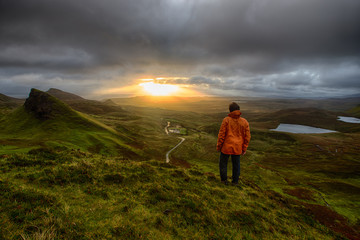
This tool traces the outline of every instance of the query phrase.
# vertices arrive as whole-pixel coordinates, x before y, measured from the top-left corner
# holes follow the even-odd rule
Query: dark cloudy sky
[[[55,87],[87,97],[101,98],[123,94],[132,94],[127,86],[137,86],[141,78],[158,78],[157,83],[178,84],[205,94],[225,95],[319,97],[348,95],[360,93],[360,0],[100,0],[0,0],[0,93],[15,96],[25,96],[32,86],[44,90]]]

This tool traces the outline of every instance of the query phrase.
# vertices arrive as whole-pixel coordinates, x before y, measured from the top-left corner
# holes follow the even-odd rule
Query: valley
[[[338,121],[338,116],[358,117],[357,110],[360,99],[331,99],[313,100],[291,99],[146,97],[110,99],[106,101],[89,100],[57,89],[51,89],[46,93],[34,89],[27,100],[0,98],[0,182],[2,207],[0,212],[1,226],[0,238],[11,239],[40,239],[41,234],[49,238],[82,239],[288,239],[341,239],[360,239],[360,126],[356,123]],[[227,115],[229,102],[240,101],[242,116],[249,121],[252,138],[246,155],[241,157],[240,185],[236,187],[222,185],[219,178],[216,145],[217,135],[222,119]],[[336,132],[320,134],[301,134],[272,131],[280,124],[296,124],[328,129]],[[187,132],[166,132],[170,125],[183,127]],[[164,156],[172,149],[168,162]]]

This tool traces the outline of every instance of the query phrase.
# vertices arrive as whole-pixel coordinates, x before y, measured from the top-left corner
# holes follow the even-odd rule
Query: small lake
[[[341,121],[349,123],[360,123],[360,119],[359,118],[349,117],[342,116],[338,116],[338,120]]]
[[[336,132],[336,131],[325,129],[307,126],[303,125],[289,124],[279,124],[279,126],[275,129],[270,129],[270,131],[286,132],[291,133],[300,133],[304,134],[319,133],[329,133]]]

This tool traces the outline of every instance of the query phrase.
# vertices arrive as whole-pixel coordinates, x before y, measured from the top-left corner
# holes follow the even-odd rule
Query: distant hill
[[[358,106],[349,110],[348,113],[356,117],[360,117],[360,105],[358,105]]]
[[[247,114],[251,112],[255,113],[262,112],[271,112],[283,109],[298,108],[314,108],[332,111],[337,111],[344,112],[357,106],[360,102],[360,98],[358,97],[341,98],[321,99],[286,99],[262,98],[240,97],[200,97],[196,96],[192,97],[172,96],[136,96],[138,97],[122,98],[111,98],[110,100],[120,106],[126,106],[130,105],[133,106],[157,108],[180,111],[188,111],[206,113],[222,113],[227,112],[229,103],[235,101],[240,105],[241,111]]]
[[[122,154],[128,156],[137,156],[137,150],[127,145],[134,140],[93,119],[84,114],[75,111],[69,106],[63,102],[47,93],[32,88],[31,92],[23,105],[13,112],[2,118],[0,122],[0,143],[8,145],[17,146],[25,150],[40,146],[78,148],[91,152],[107,154]]]
[[[125,116],[130,115],[120,107],[113,103],[96,101],[97,100],[91,100],[85,99],[77,95],[53,88],[51,88],[46,92],[49,94],[65,102],[74,109],[81,112],[89,114],[94,114],[98,115],[109,114],[121,116]]]
[[[334,112],[321,109],[313,108],[297,108],[293,109],[285,109],[271,113],[265,114],[252,121],[257,122],[273,122],[274,129],[279,123],[293,124],[297,124],[328,129],[343,132],[356,132],[360,131],[360,126],[349,123],[338,121],[338,117],[341,113]]]
[[[81,100],[85,100],[85,99],[77,95],[71,93],[65,92],[61,90],[55,88],[51,88],[46,92],[49,94],[63,101],[68,101]]]
[[[118,106],[113,100],[109,99],[108,99],[103,102],[103,103],[107,105],[114,106]]]
[[[246,108],[251,109],[255,109],[270,110],[270,111],[283,109],[296,108],[314,108],[326,110],[331,111],[346,111],[357,106],[360,102],[360,97],[351,97],[349,98],[340,98],[318,99],[264,99],[254,100],[248,101],[245,105]]]
[[[15,108],[21,106],[24,102],[24,100],[23,99],[19,99],[11,97],[5,95],[0,93],[0,108]]]
[[[132,106],[158,108],[171,110],[182,111],[187,111],[207,113],[214,113],[221,112],[227,109],[229,102],[231,102],[228,98],[214,97],[192,97],[170,96],[136,96],[138,97],[124,98],[115,98],[109,99],[113,102],[121,106],[132,105]]]

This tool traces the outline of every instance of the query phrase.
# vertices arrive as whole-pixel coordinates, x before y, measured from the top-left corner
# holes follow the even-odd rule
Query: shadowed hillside
[[[65,102],[75,110],[89,114],[93,114],[102,115],[107,114],[126,117],[129,117],[130,114],[122,109],[121,107],[113,103],[109,102],[103,102],[92,100],[88,100],[81,97],[77,95],[53,88],[51,88],[46,92],[49,94]]]
[[[77,100],[82,101],[80,100],[85,100],[85,99],[77,95],[70,93],[54,88],[50,88],[47,92],[49,94],[63,101],[72,101]]]
[[[24,100],[10,97],[0,93],[0,108],[8,108],[12,109],[17,107],[24,103]]]

